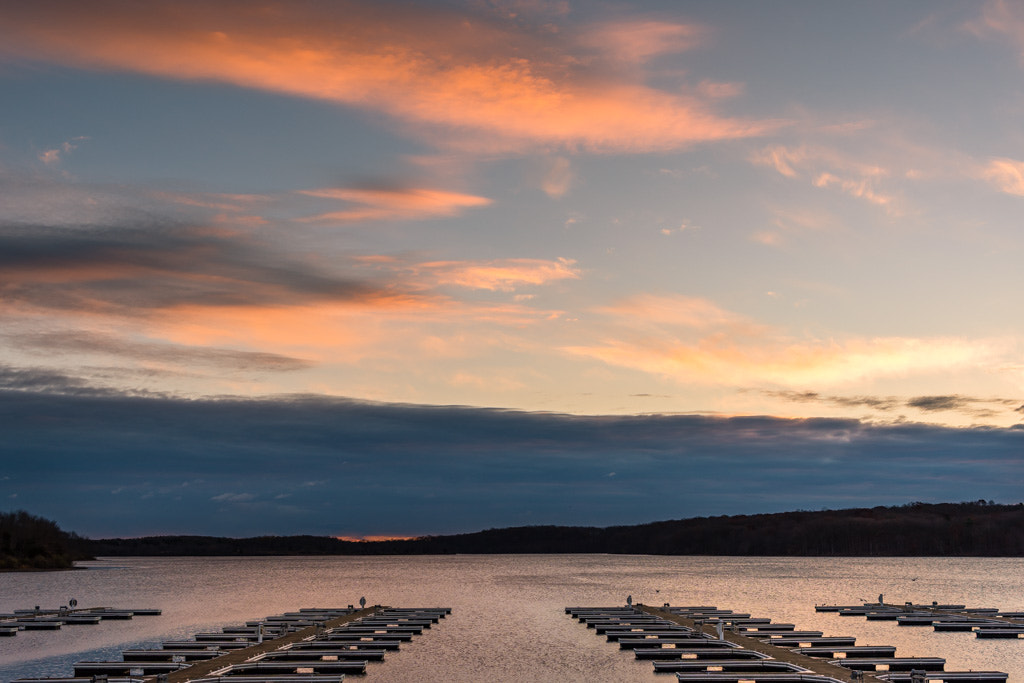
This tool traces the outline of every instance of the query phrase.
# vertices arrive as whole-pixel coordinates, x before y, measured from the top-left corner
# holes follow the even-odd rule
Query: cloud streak
[[[856,160],[826,147],[803,145],[792,147],[774,145],[762,149],[750,155],[750,161],[756,165],[771,167],[786,178],[809,180],[814,187],[825,189],[834,188],[848,195],[885,209],[891,213],[899,213],[896,195],[882,190],[880,186],[889,179],[890,171],[881,166]]]
[[[1024,162],[1007,158],[993,158],[980,172],[981,177],[993,184],[1002,192],[1018,196],[1024,196]]]
[[[347,222],[386,220],[412,220],[447,217],[456,215],[466,208],[484,207],[491,204],[491,200],[484,197],[426,188],[327,188],[299,191],[300,195],[318,198],[335,200],[355,205],[354,207],[338,211],[330,211],[301,219],[310,222]]]
[[[1001,346],[993,341],[970,341],[953,338],[867,338],[808,340],[796,339],[721,308],[706,300],[682,296],[643,296],[602,310],[609,322],[599,333],[603,338],[600,343],[565,347],[568,353],[597,359],[612,365],[630,368],[686,383],[724,384],[738,387],[760,384],[787,386],[838,385],[882,377],[966,368],[998,360]]]
[[[878,411],[889,412],[911,408],[927,413],[942,412],[957,412],[973,417],[986,417],[1011,409],[1021,412],[1023,407],[1021,399],[995,398],[985,398],[957,395],[936,395],[905,398],[893,396],[846,396],[826,395],[810,391],[764,391],[766,395],[782,400],[801,403],[819,403],[847,408],[863,407]]]
[[[581,275],[573,260],[562,258],[555,260],[531,259],[513,259],[508,259],[474,262],[459,261],[427,262],[416,265],[415,270],[424,274],[427,278],[436,280],[437,284],[495,291],[513,291],[523,286],[538,286],[561,280],[579,279]]]
[[[100,227],[58,227],[43,225],[0,225],[0,283],[8,303],[16,302],[34,307],[127,315],[185,305],[208,306],[249,306],[329,300],[369,300],[390,295],[369,283],[312,270],[308,263],[288,262],[253,240],[230,234],[220,234],[206,227],[166,224],[141,227],[114,224]]]
[[[314,364],[307,360],[271,353],[218,348],[201,348],[148,341],[131,341],[112,335],[77,330],[64,332],[42,332],[7,335],[7,339],[21,349],[36,355],[77,356],[92,354],[110,355],[129,360],[155,362],[186,366],[209,366],[228,371],[290,372],[309,368]]]
[[[549,26],[533,29],[480,16],[410,4],[271,2],[255,6],[247,2],[200,3],[163,0],[142,5],[112,0],[87,8],[60,0],[41,0],[37,3],[6,6],[0,30],[4,54],[80,67],[128,71],[181,80],[209,80],[384,113],[424,133],[440,134],[447,143],[494,151],[553,145],[617,153],[677,149],[696,143],[761,135],[777,123],[718,116],[701,97],[658,90],[615,75],[613,65],[624,60],[640,64],[659,54],[690,48],[701,31],[692,26],[654,21],[596,26],[575,36],[552,34]]]

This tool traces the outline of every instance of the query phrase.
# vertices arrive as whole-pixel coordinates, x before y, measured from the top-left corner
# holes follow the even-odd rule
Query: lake
[[[483,556],[206,558],[118,558],[88,564],[90,569],[62,572],[0,574],[0,613],[38,605],[50,609],[76,598],[80,607],[161,608],[164,615],[89,626],[67,626],[56,632],[20,632],[16,637],[0,639],[0,683],[20,677],[70,675],[73,662],[84,659],[118,658],[124,647],[146,646],[305,607],[333,607],[354,604],[364,595],[369,603],[405,607],[452,607],[453,613],[381,663],[370,663],[365,681],[569,681],[600,680],[664,682],[672,677],[654,675],[651,663],[638,661],[564,613],[564,607],[621,605],[629,594],[636,603],[681,605],[710,604],[836,635],[855,635],[861,645],[897,645],[897,656],[945,656],[948,670],[993,669],[1009,672],[1011,682],[1024,683],[1024,640],[980,640],[968,633],[948,633],[813,611],[816,603],[856,604],[884,594],[887,602],[965,603],[969,606],[1024,611],[1024,560],[1013,558],[789,558],[624,556],[616,555],[491,555]]]

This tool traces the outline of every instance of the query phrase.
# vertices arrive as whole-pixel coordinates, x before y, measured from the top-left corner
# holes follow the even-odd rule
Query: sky
[[[419,2],[0,0],[0,507],[30,510],[84,535],[317,533],[350,536],[450,533],[524,524],[612,525],[696,516],[981,499],[1020,503],[1024,465],[1024,6],[1009,2],[782,2],[487,0]]]

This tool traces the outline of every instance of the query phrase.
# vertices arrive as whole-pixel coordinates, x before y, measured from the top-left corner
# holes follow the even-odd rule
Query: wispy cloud
[[[7,339],[26,352],[45,355],[72,355],[99,354],[116,356],[125,359],[189,366],[211,366],[222,370],[235,371],[285,372],[305,369],[312,365],[308,360],[271,353],[232,349],[182,346],[161,342],[129,340],[109,334],[73,330],[75,331],[22,333],[7,335]]]
[[[993,184],[1001,191],[1005,193],[1024,197],[1024,162],[1007,158],[992,158],[980,172],[981,177]]]
[[[1018,4],[1004,0],[989,0],[983,4],[980,14],[974,19],[965,23],[962,28],[980,38],[986,38],[996,37],[1010,42],[1020,53],[1021,64],[1024,65],[1024,12]]]
[[[253,239],[174,223],[142,228],[129,225],[110,225],[100,228],[55,227],[36,225],[0,225],[0,284],[4,286],[7,305],[17,302],[35,307],[103,313],[137,314],[189,304],[207,307],[293,303],[304,301],[368,299],[389,294],[371,283],[313,269],[308,262],[288,261]]]
[[[763,391],[765,395],[782,400],[801,403],[818,403],[848,408],[861,407],[884,412],[890,412],[898,410],[914,409],[928,413],[935,412],[956,412],[972,417],[984,418],[1009,410],[1019,410],[1023,401],[1019,399],[977,397],[958,395],[937,395],[908,397],[859,395],[853,396],[828,395],[810,391]]]
[[[240,493],[226,492],[221,494],[213,496],[210,500],[221,503],[246,503],[254,500],[258,497],[252,493]]]
[[[692,47],[701,30],[684,24],[644,20],[597,26],[570,37],[552,32],[548,23],[537,27],[512,20],[500,20],[417,4],[274,2],[256,5],[246,2],[192,3],[163,0],[136,5],[121,3],[78,5],[43,0],[6,7],[0,31],[3,53],[88,68],[124,70],[183,80],[210,80],[381,112],[411,125],[410,133],[425,134],[448,144],[485,149],[520,150],[525,146],[559,146],[621,152],[676,149],[701,142],[749,137],[777,127],[777,123],[719,116],[701,96],[655,89],[615,75],[617,62],[643,63],[658,54]]]
[[[616,61],[638,64],[642,64],[659,55],[683,52],[698,46],[707,39],[708,30],[702,26],[652,19],[629,19],[610,23],[592,25],[580,36],[580,42],[588,47],[597,48]]]
[[[79,147],[82,142],[89,140],[88,136],[79,136],[62,143],[58,146],[54,148],[44,150],[38,154],[39,160],[45,164],[51,166],[59,164],[64,157]]]
[[[902,337],[830,339],[796,338],[728,311],[706,300],[680,296],[656,297],[648,296],[601,310],[608,317],[607,325],[595,331],[601,342],[567,347],[569,353],[597,359],[612,365],[631,368],[679,381],[740,386],[767,384],[784,386],[839,385],[882,377],[949,370],[996,362],[1001,356],[1003,344],[990,340],[966,340],[954,338],[912,338]]]
[[[338,211],[329,211],[302,219],[313,222],[347,222],[388,220],[412,220],[453,216],[468,208],[483,207],[492,203],[488,198],[466,194],[427,188],[400,188],[368,187],[364,188],[325,188],[299,191],[299,195],[340,201],[355,206]]]
[[[769,166],[785,177],[809,181],[813,186],[824,189],[833,188],[853,197],[886,209],[889,213],[898,213],[899,209],[896,194],[883,190],[881,186],[891,174],[888,169],[880,165],[861,161],[832,148],[804,145],[789,147],[782,144],[762,148],[750,156],[750,161],[756,165]]]
[[[415,268],[440,284],[496,291],[513,291],[524,285],[542,285],[555,281],[569,279],[579,279],[580,273],[573,260],[561,258],[556,260],[526,259],[506,259],[481,262],[450,261],[420,263]]]
[[[87,381],[60,371],[48,368],[32,367],[18,367],[0,363],[0,386],[8,390],[45,392],[57,394],[84,392],[91,392]]]

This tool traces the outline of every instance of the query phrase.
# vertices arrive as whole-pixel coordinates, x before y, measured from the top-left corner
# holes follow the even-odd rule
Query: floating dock
[[[958,683],[1005,683],[1008,674],[996,671],[945,672],[945,659],[934,657],[898,657],[894,646],[882,645],[857,645],[853,636],[825,636],[821,631],[802,631],[787,623],[781,624],[709,606],[673,607],[667,604],[660,609],[645,606],[609,607],[566,607],[565,612],[590,627],[610,624],[608,640],[618,642],[620,649],[632,649],[635,659],[651,662],[656,673],[674,673],[679,681],[713,683],[745,683],[770,682],[841,683],[851,680],[874,682],[948,681]],[[855,610],[862,615],[869,613],[860,606],[842,606],[821,611]]]
[[[284,614],[240,627],[228,627],[215,634],[200,633],[191,641],[168,641],[160,648],[123,650],[121,661],[82,661],[74,664],[74,678],[19,679],[11,683],[90,683],[98,676],[106,678],[107,683],[127,683],[143,675],[167,683],[321,683],[341,681],[348,674],[365,674],[369,662],[384,662],[386,650],[395,650],[450,613],[450,608],[393,608],[378,606],[359,610],[352,608],[309,608],[302,611],[300,619]]]
[[[136,609],[116,609],[107,607],[85,608],[80,609],[65,607],[60,607],[53,609],[43,609],[37,607],[28,609],[18,609],[10,614],[0,614],[0,636],[15,636],[20,631],[55,631],[64,626],[87,625],[96,625],[105,620],[124,620],[131,619],[135,616],[155,616],[161,614],[161,610],[152,608]]]
[[[977,638],[989,639],[993,638],[1024,639],[1024,612],[1006,612],[990,607],[967,607],[961,604],[940,604],[936,602],[927,605],[908,602],[901,605],[880,602],[838,606],[816,605],[815,610],[819,612],[834,612],[842,616],[862,616],[869,620],[893,620],[900,626],[932,626],[934,631],[949,632],[973,632]]]

